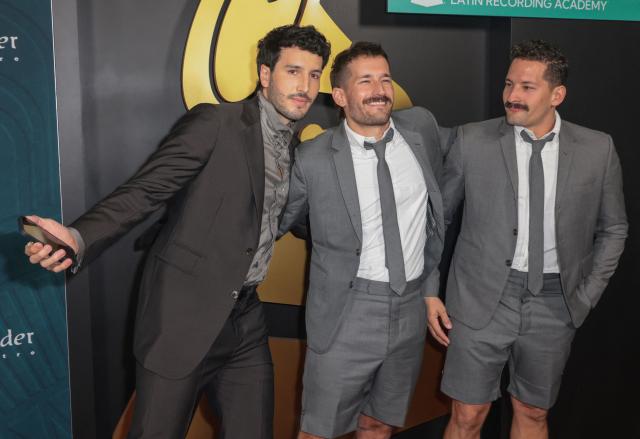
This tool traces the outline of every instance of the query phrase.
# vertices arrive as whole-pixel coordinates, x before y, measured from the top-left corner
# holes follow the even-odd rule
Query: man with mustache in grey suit
[[[393,426],[403,425],[421,365],[426,331],[425,297],[437,295],[439,282],[438,264],[443,244],[442,203],[438,186],[442,165],[438,127],[431,113],[421,107],[392,113],[394,93],[387,55],[378,44],[360,42],[336,56],[331,73],[334,101],[344,111],[345,121],[298,148],[292,174],[288,205],[281,224],[281,232],[308,213],[312,242],[312,250],[306,311],[308,344],[303,381],[301,432],[298,438],[332,438],[357,429],[356,438],[390,438]]]
[[[555,402],[575,331],[598,301],[615,269],[623,249],[628,227],[625,211],[620,163],[610,135],[561,120],[557,108],[565,99],[568,62],[559,50],[546,42],[534,40],[515,45],[511,50],[511,64],[506,77],[503,95],[506,117],[465,125],[458,130],[457,138],[446,159],[443,192],[446,223],[450,221],[459,204],[464,203],[462,223],[447,284],[447,306],[453,325],[447,336],[436,320],[430,321],[430,329],[441,343],[448,346],[441,390],[453,398],[452,416],[445,433],[445,439],[480,438],[480,431],[492,401],[499,397],[500,375],[506,363],[509,367],[510,383],[508,388],[514,411],[510,438],[535,439],[548,437],[547,412]]]

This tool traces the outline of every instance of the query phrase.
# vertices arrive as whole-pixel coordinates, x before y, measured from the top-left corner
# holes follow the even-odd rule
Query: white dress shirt
[[[423,273],[424,263],[424,248],[426,240],[426,214],[428,194],[421,168],[411,149],[391,120],[390,127],[394,129],[393,139],[386,147],[385,156],[390,172],[392,180],[405,267],[405,274],[407,281],[418,278]],[[385,265],[385,251],[377,173],[377,159],[375,151],[364,149],[364,142],[376,142],[374,138],[367,138],[354,132],[344,120],[344,125],[350,145],[354,166],[362,224],[362,244],[359,269],[357,276],[365,279],[389,282],[388,270]]]
[[[555,118],[555,124],[552,131],[539,138],[544,138],[552,132],[556,134],[552,140],[546,143],[541,152],[544,176],[544,218],[543,222],[544,232],[544,273],[559,273],[558,259],[556,245],[555,220],[555,205],[557,182],[559,147],[559,134],[562,120],[556,111]],[[532,145],[522,139],[520,132],[524,129],[535,140],[539,139],[529,130],[520,126],[514,126],[516,155],[517,159],[518,175],[518,232],[515,252],[511,268],[528,273],[529,218],[529,162],[532,152]]]

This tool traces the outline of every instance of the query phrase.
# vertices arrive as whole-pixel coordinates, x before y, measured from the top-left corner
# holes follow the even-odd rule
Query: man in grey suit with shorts
[[[511,50],[511,64],[506,77],[503,95],[506,117],[465,125],[458,130],[457,138],[446,159],[443,192],[446,222],[450,221],[459,204],[464,203],[462,223],[448,279],[446,300],[453,326],[447,336],[437,321],[430,322],[430,328],[438,340],[448,346],[441,390],[453,398],[452,417],[445,433],[447,439],[477,438],[492,401],[499,397],[500,375],[506,363],[509,367],[510,382],[508,388],[514,411],[510,438],[540,439],[548,437],[547,412],[555,402],[575,331],[598,301],[615,269],[624,246],[627,230],[620,163],[610,135],[563,121],[556,110],[565,98],[568,62],[558,49],[545,42],[534,40],[515,45]]]
[[[378,44],[360,42],[335,57],[331,75],[334,102],[344,111],[345,121],[312,140],[299,146],[292,174],[288,205],[281,226],[281,232],[308,213],[312,242],[312,251],[306,311],[308,345],[303,382],[302,413],[300,438],[332,438],[357,429],[357,438],[389,438],[393,427],[403,424],[421,366],[426,328],[425,296],[437,296],[439,281],[438,265],[442,249],[444,232],[441,197],[437,186],[442,166],[438,127],[431,113],[421,107],[392,113],[394,93],[387,55]]]

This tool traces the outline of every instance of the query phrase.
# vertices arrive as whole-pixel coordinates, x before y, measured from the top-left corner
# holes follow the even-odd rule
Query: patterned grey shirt
[[[258,91],[261,124],[264,146],[265,174],[265,191],[259,243],[245,280],[245,285],[255,285],[259,283],[265,278],[271,257],[273,253],[273,248],[278,228],[278,218],[287,201],[289,186],[289,171],[291,159],[289,152],[289,146],[294,134],[292,126],[285,125],[280,119],[276,110],[270,102]]]

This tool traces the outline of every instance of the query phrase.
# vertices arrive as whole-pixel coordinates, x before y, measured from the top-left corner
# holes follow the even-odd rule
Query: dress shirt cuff
[[[68,227],[69,231],[74,238],[78,246],[78,251],[76,257],[77,263],[71,267],[70,266],[70,270],[74,275],[78,272],[82,264],[82,262],[86,248],[86,245],[79,231],[72,227]]]

